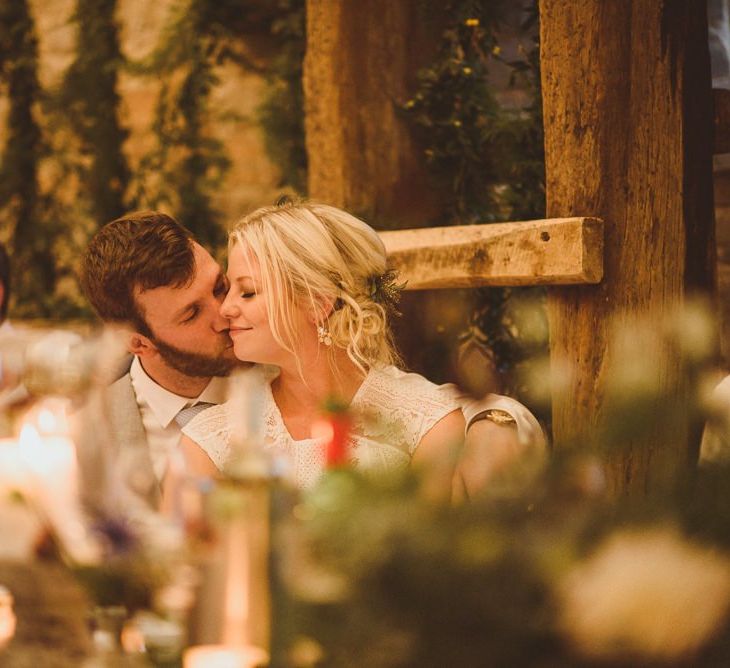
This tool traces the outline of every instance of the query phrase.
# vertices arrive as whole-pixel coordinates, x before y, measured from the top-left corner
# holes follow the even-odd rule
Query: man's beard
[[[224,356],[222,351],[220,355],[215,357],[186,351],[180,349],[156,338],[151,338],[162,358],[170,367],[183,374],[193,377],[216,377],[227,376],[238,362],[234,359],[230,359]]]

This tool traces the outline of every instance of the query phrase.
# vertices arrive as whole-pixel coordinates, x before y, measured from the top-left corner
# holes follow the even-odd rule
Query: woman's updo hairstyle
[[[275,206],[260,208],[239,221],[230,234],[229,245],[241,244],[250,249],[260,266],[263,293],[269,296],[269,323],[273,335],[282,347],[295,355],[297,337],[291,306],[295,303],[307,305],[316,316],[316,326],[328,328],[332,342],[331,350],[338,348],[345,349],[353,362],[364,372],[371,368],[400,362],[392,341],[381,289],[383,277],[388,277],[385,248],[378,234],[366,223],[335,207],[317,203],[285,201]],[[390,287],[391,293],[395,290],[391,276]]]

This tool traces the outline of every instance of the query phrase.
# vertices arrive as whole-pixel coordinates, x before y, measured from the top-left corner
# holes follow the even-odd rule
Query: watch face
[[[515,425],[516,423],[514,419],[510,414],[505,411],[500,410],[496,409],[492,409],[485,412],[484,418],[499,425]]]

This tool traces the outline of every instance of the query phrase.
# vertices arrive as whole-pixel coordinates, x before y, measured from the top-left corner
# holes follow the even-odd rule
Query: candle
[[[5,587],[0,585],[0,649],[4,647],[13,637],[15,633],[17,620],[13,610],[13,597],[9,590]]]
[[[0,537],[0,560],[28,561],[33,556],[36,546],[44,531],[44,525],[34,508],[27,502],[30,496],[31,481],[29,473],[21,456],[19,444],[16,439],[0,439]]]
[[[202,645],[188,648],[184,653],[183,668],[254,668],[268,664],[268,653],[256,646]]]
[[[29,473],[30,489],[31,495],[55,532],[66,553],[75,561],[81,563],[91,563],[100,559],[100,546],[93,541],[85,526],[78,493],[78,469],[74,444],[68,437],[60,435],[41,436],[35,426],[26,422],[22,427],[19,441],[20,457]],[[48,428],[48,416],[44,417]]]
[[[58,400],[48,400],[37,406],[26,415],[18,440],[0,439],[0,500],[3,504],[0,518],[6,536],[13,536],[13,540],[4,540],[0,554],[6,558],[29,558],[44,522],[51,526],[65,551],[75,561],[84,563],[95,562],[100,557],[100,548],[91,538],[84,523],[78,491],[78,469],[74,443],[65,435],[68,428],[65,417],[65,402]],[[28,506],[14,502],[12,495],[14,491],[20,493],[28,502]]]
[[[12,438],[0,439],[0,489],[5,493],[10,493],[16,491],[22,493],[26,493],[30,484],[28,471],[21,455],[20,448],[17,440]]]
[[[225,594],[224,611],[224,623],[222,633],[222,638],[225,642],[238,645],[245,643],[250,639],[250,612],[249,608],[250,600],[249,584],[250,578],[250,562],[248,532],[248,527],[246,522],[239,517],[231,521],[225,536],[227,544],[227,561],[228,565]]]
[[[68,438],[61,436],[45,436],[41,437],[38,431],[33,425],[26,424],[21,429],[20,440],[21,456],[32,475],[46,487],[63,493],[67,496],[73,496],[77,486],[77,471],[74,445]]]

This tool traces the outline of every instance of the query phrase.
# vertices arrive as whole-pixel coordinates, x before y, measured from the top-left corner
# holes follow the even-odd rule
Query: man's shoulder
[[[131,397],[135,396],[135,392],[130,374],[127,371],[127,373],[119,377],[108,385],[105,391],[111,397],[116,397],[120,398],[127,397]]]

